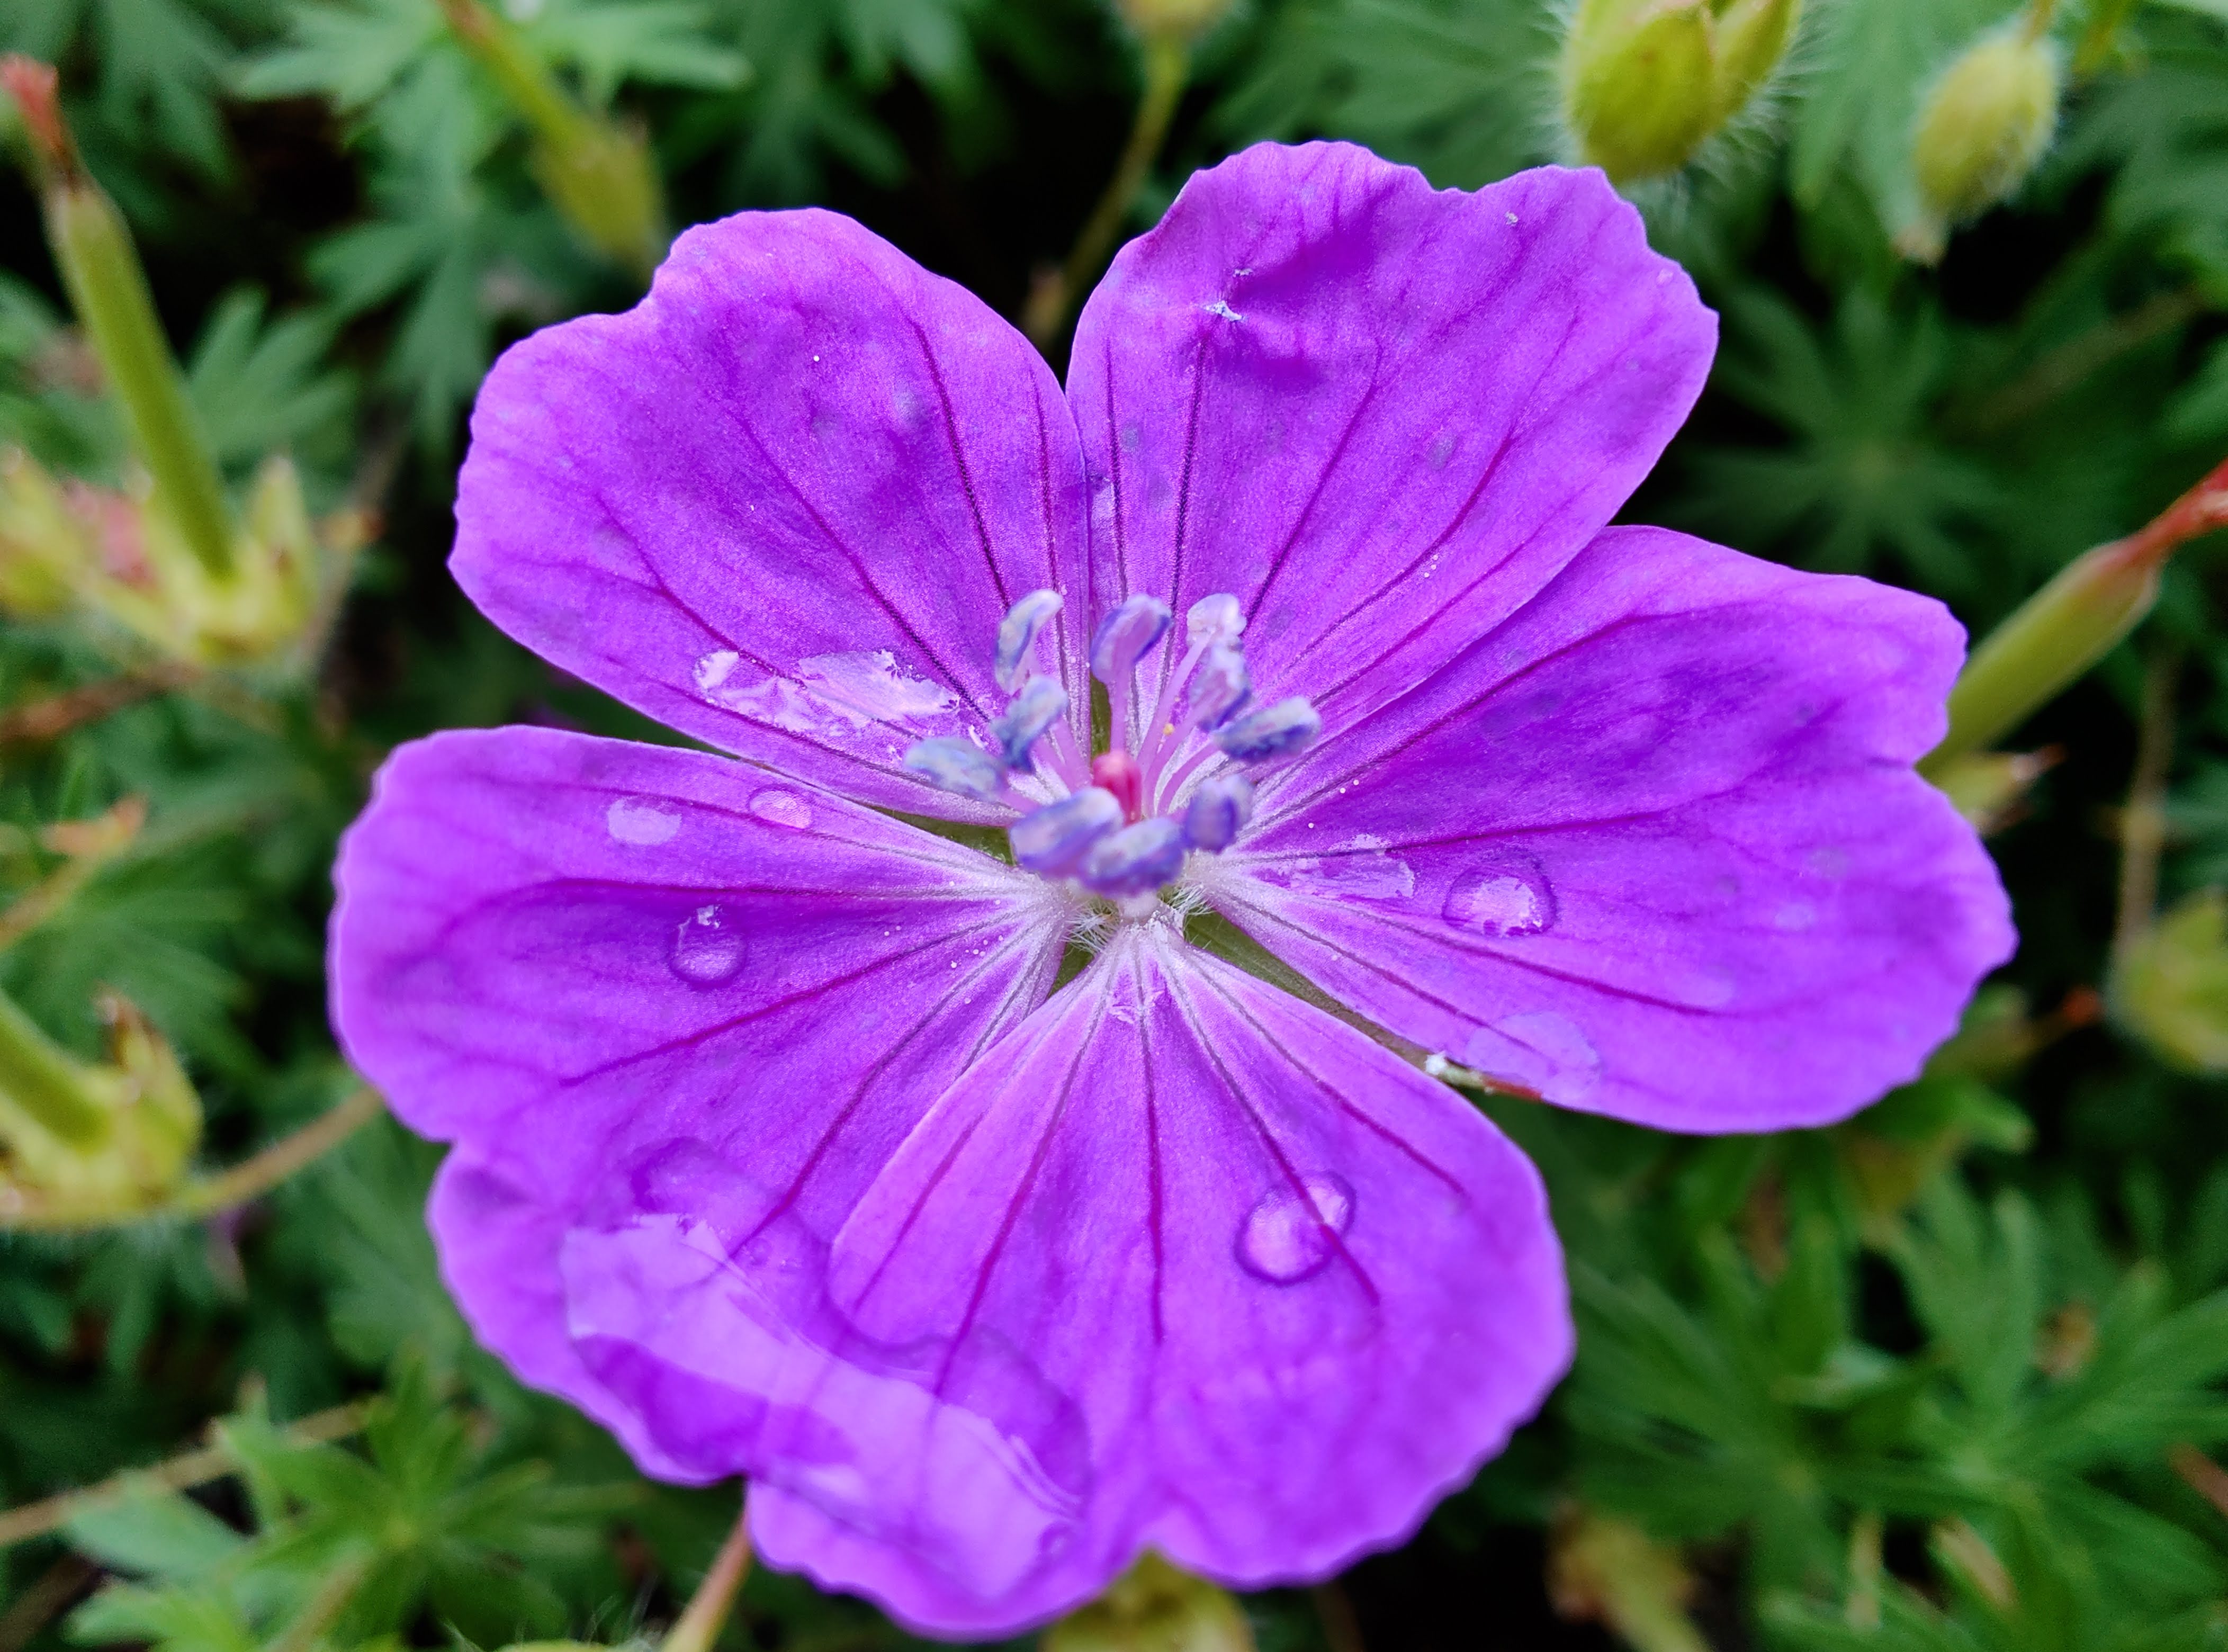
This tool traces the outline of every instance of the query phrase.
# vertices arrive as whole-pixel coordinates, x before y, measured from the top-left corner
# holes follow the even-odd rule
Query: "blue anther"
[[[1192,847],[1216,853],[1228,847],[1253,812],[1254,796],[1252,784],[1241,774],[1226,773],[1212,776],[1201,783],[1189,800],[1183,818],[1183,833]]]
[[[1242,761],[1252,762],[1290,754],[1309,744],[1320,732],[1322,720],[1306,698],[1294,695],[1275,704],[1246,713],[1217,731],[1213,739],[1226,753]]]
[[[1030,747],[1066,712],[1069,704],[1066,692],[1050,678],[1032,678],[1013,701],[1006,714],[994,720],[989,728],[993,738],[998,741],[1007,766],[1015,769],[1030,767]]]
[[[926,739],[914,745],[904,754],[903,767],[943,791],[984,801],[996,800],[1004,787],[1005,766],[996,754],[980,750],[961,738],[946,736]]]
[[[1091,786],[1025,816],[1008,829],[1015,862],[1025,869],[1048,875],[1061,875],[1073,871],[1093,845],[1122,826],[1123,809],[1112,794],[1102,788]]]
[[[1150,596],[1135,595],[1127,599],[1100,623],[1092,639],[1090,661],[1092,676],[1111,685],[1125,681],[1139,660],[1158,643],[1171,624],[1171,611],[1166,604]]]
[[[1081,880],[1097,893],[1117,897],[1149,893],[1173,880],[1180,873],[1188,847],[1182,828],[1172,818],[1158,817],[1135,823],[1098,841],[1083,859]]]
[[[1035,642],[1043,626],[1062,609],[1063,599],[1058,592],[1041,588],[1026,594],[1009,609],[999,625],[996,643],[995,676],[999,687],[1010,693],[1030,675]]]
[[[1187,641],[1194,645],[1209,643],[1233,644],[1245,629],[1245,613],[1237,598],[1228,593],[1213,593],[1200,599],[1187,611]]]
[[[1185,691],[1186,712],[1202,728],[1212,730],[1224,724],[1245,705],[1251,695],[1250,677],[1242,655],[1235,648],[1216,642],[1207,648]]]

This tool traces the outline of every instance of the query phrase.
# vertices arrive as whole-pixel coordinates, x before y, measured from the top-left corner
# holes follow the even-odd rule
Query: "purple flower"
[[[1559,1104],[1674,1130],[1761,1130],[1835,1120],[1912,1073],[2013,940],[2000,884],[1972,834],[1909,766],[1939,738],[1962,634],[1937,603],[1857,579],[1801,574],[1664,530],[1606,525],[1686,415],[1710,364],[1714,319],[1597,173],[1540,170],[1464,195],[1346,146],[1258,147],[1191,181],[1160,227],[1124,250],[1082,316],[1067,392],[1003,321],[848,220],[817,211],[743,215],[686,234],[637,310],[553,327],[509,351],[482,390],[461,485],[456,575],[495,622],[549,660],[729,757],[524,728],[443,734],[396,752],[342,855],[333,943],[336,1018],[349,1053],[414,1128],[453,1143],[430,1209],[449,1283],[479,1336],[522,1376],[606,1423],[649,1473],[685,1482],[746,1473],[762,1553],[944,1634],[1004,1633],[1088,1598],[1144,1546],[1237,1585],[1319,1575],[1405,1534],[1538,1406],[1572,1348],[1559,1254],[1534,1171],[1472,1106],[1354,1026],[1186,942],[1185,914],[1211,906],[1360,1020]],[[910,823],[903,815],[1011,828],[1015,864]],[[1091,750],[1093,681],[1111,710],[1111,750]],[[1091,960],[1054,989],[1079,937]]]

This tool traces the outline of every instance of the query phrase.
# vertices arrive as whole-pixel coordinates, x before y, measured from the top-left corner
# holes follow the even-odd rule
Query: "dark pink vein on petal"
[[[1342,1236],[1324,1220],[1303,1176],[1270,1129],[1266,1120],[1223,1061],[1174,970],[1163,974],[1196,1047],[1219,1075],[1228,1095],[1250,1123],[1293,1194],[1334,1251],[1350,1268],[1373,1304],[1381,1304],[1381,1296],[1373,1280],[1346,1246]],[[1204,970],[1199,972],[1201,980],[1209,980]]]

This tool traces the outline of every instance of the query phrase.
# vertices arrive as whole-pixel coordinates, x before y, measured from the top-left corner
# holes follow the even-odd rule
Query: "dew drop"
[[[1307,1176],[1304,1197],[1288,1184],[1274,1188],[1254,1206],[1239,1232],[1236,1249],[1239,1261],[1248,1271],[1275,1284],[1294,1284],[1313,1276],[1327,1265],[1335,1252],[1336,1239],[1346,1233],[1353,1219],[1355,1195],[1349,1183],[1333,1174]]]
[[[810,810],[803,799],[792,793],[777,789],[768,789],[759,792],[751,798],[748,807],[752,815],[771,823],[798,829],[809,827],[812,820]]]
[[[1812,928],[1817,916],[1815,909],[1809,902],[1797,900],[1783,903],[1773,913],[1774,926],[1783,932],[1799,932]]]
[[[1544,874],[1533,868],[1505,863],[1498,866],[1475,868],[1460,875],[1450,884],[1443,908],[1444,919],[1452,926],[1498,937],[1538,933],[1550,928],[1557,917],[1554,894]]]
[[[656,846],[673,839],[682,824],[679,816],[653,800],[637,797],[614,800],[607,808],[605,818],[609,836],[620,842],[638,846]]]
[[[693,986],[711,987],[731,979],[740,968],[745,950],[742,933],[727,922],[718,905],[707,905],[699,908],[678,925],[672,945],[670,962],[674,972]]]

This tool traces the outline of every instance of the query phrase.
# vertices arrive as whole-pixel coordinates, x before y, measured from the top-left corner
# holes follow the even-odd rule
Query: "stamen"
[[[1107,685],[1110,713],[1110,746],[1123,750],[1129,742],[1130,701],[1136,664],[1159,641],[1168,627],[1172,615],[1167,605],[1150,596],[1137,595],[1128,598],[1101,623],[1094,635],[1091,654],[1092,673]]]
[[[1251,696],[1250,677],[1242,655],[1226,643],[1209,643],[1191,677],[1186,696],[1186,724],[1211,731],[1229,720]]]
[[[996,755],[980,750],[959,737],[941,736],[921,740],[906,752],[902,766],[942,791],[984,801],[996,800],[1005,788],[1006,768]]]
[[[1171,880],[1180,874],[1188,848],[1182,828],[1173,819],[1160,817],[1135,823],[1098,841],[1084,859],[1081,877],[1085,885],[1098,893],[1116,897],[1149,893]]]
[[[1213,776],[1202,782],[1189,801],[1183,819],[1183,834],[1192,847],[1216,853],[1228,847],[1252,813],[1255,797],[1252,784],[1242,774],[1227,773]]]
[[[1254,762],[1290,754],[1309,744],[1321,731],[1321,717],[1306,698],[1294,695],[1273,705],[1252,711],[1217,731],[1214,740],[1224,752],[1241,761]]]
[[[1006,765],[1014,770],[1031,767],[1030,746],[1066,712],[1069,699],[1065,690],[1051,678],[1040,677],[1029,680],[1013,701],[1006,714],[992,721],[989,733],[999,742]]]
[[[1139,818],[1143,804],[1143,776],[1138,763],[1125,752],[1118,749],[1098,754],[1092,760],[1091,773],[1092,784],[1111,792],[1121,805],[1124,818],[1133,822]]]
[[[1013,605],[998,626],[996,647],[994,674],[999,687],[1011,694],[1032,676],[1034,645],[1043,626],[1063,608],[1063,599],[1056,591],[1040,589],[1028,593]]]
[[[1135,595],[1127,599],[1101,622],[1093,637],[1091,654],[1092,674],[1112,688],[1125,686],[1138,661],[1157,644],[1171,624],[1172,612],[1166,604],[1149,595]]]
[[[1215,643],[1233,644],[1244,630],[1245,622],[1243,608],[1235,596],[1229,593],[1214,593],[1200,599],[1187,612],[1187,641],[1194,647]]]
[[[1211,703],[1212,717],[1188,714],[1179,727],[1174,713],[1180,691],[1188,689],[1203,657],[1214,656],[1216,675],[1226,676],[1234,661],[1241,682],[1245,675],[1236,641],[1245,626],[1244,609],[1233,594],[1213,593],[1196,601],[1187,612],[1187,650],[1175,670],[1167,675],[1139,744],[1139,757],[1150,779],[1161,772],[1162,752],[1179,748],[1195,727],[1212,727],[1232,713],[1250,692],[1250,687],[1229,703]],[[1197,713],[1200,690],[1191,690],[1187,713]],[[1226,692],[1227,684],[1210,693]]]
[[[1094,844],[1122,826],[1123,807],[1110,791],[1092,786],[1026,816],[1008,829],[1016,863],[1026,869],[1048,875],[1062,875],[1074,870]]]

